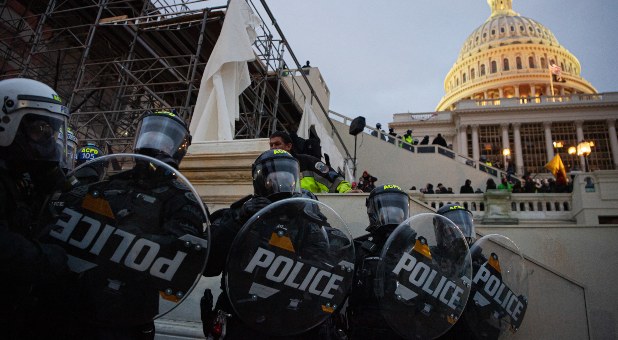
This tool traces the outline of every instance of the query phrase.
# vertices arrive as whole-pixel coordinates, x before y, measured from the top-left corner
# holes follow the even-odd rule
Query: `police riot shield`
[[[187,297],[199,279],[207,260],[209,231],[208,214],[196,191],[179,171],[151,157],[133,154],[115,154],[101,157],[83,164],[70,174],[74,186],[69,191],[55,195],[51,203],[52,223],[42,237],[48,242],[60,245],[67,251],[70,270],[77,273],[75,282],[71,282],[69,302],[77,320],[103,326],[126,326],[144,324],[169,312]]]
[[[227,260],[225,281],[229,299],[238,317],[248,326],[266,334],[279,336],[299,334],[318,325],[337,311],[343,302],[352,284],[354,264],[354,252],[353,241],[345,223],[338,214],[324,203],[306,198],[290,198],[273,203],[256,213],[243,227],[234,240]]]
[[[382,315],[390,327],[401,336],[408,339],[433,339],[444,333],[457,322],[463,312],[469,294],[472,271],[470,253],[463,234],[455,224],[443,216],[431,213],[424,213],[413,216],[398,226],[388,238],[383,248],[377,270],[377,281],[374,288]]]
[[[528,278],[523,256],[515,243],[505,236],[494,234],[490,234],[479,239],[471,246],[471,252],[474,272],[470,300],[464,314],[465,320],[478,339],[494,339],[503,338],[515,333],[520,327],[527,308],[528,286]]]

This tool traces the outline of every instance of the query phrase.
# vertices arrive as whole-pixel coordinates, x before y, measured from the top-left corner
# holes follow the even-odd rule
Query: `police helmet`
[[[464,235],[469,244],[470,244],[474,241],[476,236],[475,231],[473,220],[473,215],[469,210],[462,206],[458,204],[447,204],[438,209],[437,214],[444,216],[451,220],[455,224],[456,224]]]
[[[75,165],[76,155],[76,151],[78,143],[78,140],[73,130],[69,126],[67,129],[66,141],[67,149],[66,161],[60,163],[61,167],[67,172],[72,171]],[[63,144],[64,138],[64,134],[62,130],[58,134],[57,142],[57,146],[61,151]]]
[[[156,158],[176,168],[177,168],[182,159],[185,155],[192,139],[186,124],[173,112],[160,110],[162,111],[148,111],[141,120],[137,129],[134,147],[134,152]]]
[[[366,201],[367,212],[369,220],[369,227],[365,230],[372,232],[385,225],[398,225],[404,221],[409,217],[409,197],[398,185],[388,184],[387,185],[379,186],[372,190]]]
[[[67,139],[64,135],[58,146],[56,141],[60,132],[66,129],[69,113],[67,108],[63,105],[59,96],[51,87],[35,80],[23,78],[0,80],[0,98],[1,102],[0,119],[0,157],[5,160],[32,161],[42,161],[54,163],[66,162],[66,151]]]
[[[86,162],[97,158],[104,155],[103,151],[94,143],[88,142],[84,147],[79,148],[76,154],[76,167]]]
[[[299,165],[297,160],[287,151],[278,149],[273,149],[264,152],[256,159],[252,166],[252,176],[253,180],[254,194],[258,196],[268,197],[280,193],[301,193]]]

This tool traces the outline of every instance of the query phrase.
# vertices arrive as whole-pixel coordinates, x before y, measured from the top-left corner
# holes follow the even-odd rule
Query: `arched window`
[[[566,70],[564,66],[564,64],[562,61],[560,64],[562,70]]]
[[[475,78],[475,70],[473,67],[471,70],[471,80],[474,80]]]
[[[484,64],[481,64],[480,69],[480,76],[485,76],[486,72],[486,69]]]
[[[534,58],[535,57],[531,56],[529,58],[529,68],[535,68]]]
[[[467,79],[466,78],[466,73],[463,73],[462,79],[462,83],[465,83]]]
[[[459,86],[459,78],[456,78],[456,86]]]
[[[541,64],[541,68],[545,69],[549,67],[548,66],[545,58],[543,56],[540,60]]]
[[[491,73],[496,73],[497,71],[497,65],[496,61],[491,61]]]
[[[521,57],[517,56],[516,59],[516,68],[518,69],[522,69],[522,64]]]
[[[504,58],[503,61],[503,70],[505,71],[509,71],[510,67],[509,69],[509,60],[506,58]]]

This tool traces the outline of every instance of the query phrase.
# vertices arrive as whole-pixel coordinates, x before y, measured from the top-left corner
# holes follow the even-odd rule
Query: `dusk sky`
[[[365,116],[369,125],[391,122],[393,113],[411,112],[418,113],[433,111],[444,94],[443,81],[447,73],[453,65],[466,38],[491,15],[487,0],[398,0],[380,1],[358,0],[267,0],[268,5],[301,64],[309,59],[313,67],[318,67],[331,92],[330,109],[350,117]],[[513,0],[513,9],[521,15],[535,20],[550,29],[561,44],[578,58],[582,67],[581,75],[600,92],[618,91],[618,0]]]

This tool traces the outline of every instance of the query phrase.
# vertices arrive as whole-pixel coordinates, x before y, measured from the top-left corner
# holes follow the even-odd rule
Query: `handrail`
[[[429,145],[423,145],[411,144],[401,139],[401,136],[394,137],[384,134],[387,138],[387,142],[399,148],[415,153],[436,153],[452,159],[460,163],[486,173],[499,179],[503,176],[509,176],[506,171],[490,166],[466,156],[461,155],[448,148],[438,145],[433,144]],[[348,126],[352,119],[344,115],[331,110],[330,109],[329,113],[341,119],[343,124]],[[364,133],[376,132],[378,137],[383,133],[375,128],[365,125]],[[522,179],[510,174],[510,178],[521,183],[524,183]]]

